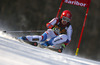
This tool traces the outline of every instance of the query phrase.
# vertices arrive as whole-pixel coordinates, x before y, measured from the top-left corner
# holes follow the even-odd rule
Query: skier
[[[60,17],[61,18],[53,18],[50,22],[46,24],[47,29],[48,27],[47,31],[46,31],[40,36],[38,36],[34,35],[36,36],[32,35],[34,36],[29,36],[21,37],[18,39],[27,40],[31,42],[38,41],[43,42],[45,43],[40,44],[46,46],[52,45],[51,46],[59,44],[63,44],[62,45],[59,51],[62,52],[63,48],[65,48],[65,46],[69,44],[71,42],[72,28],[70,21],[71,21],[72,15],[70,11],[68,10],[64,10],[66,11],[63,11]]]

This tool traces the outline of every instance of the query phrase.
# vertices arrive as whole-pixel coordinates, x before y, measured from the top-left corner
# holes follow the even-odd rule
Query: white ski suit
[[[41,36],[26,36],[27,39],[32,42],[34,38],[38,38],[40,42],[43,41],[47,41],[45,40],[49,39],[49,43],[50,45],[54,45],[62,43],[69,43],[71,40],[72,31],[72,27],[69,21],[66,25],[64,25],[61,23],[61,19],[59,18],[60,19],[56,18],[53,18],[50,22],[46,24],[47,28],[50,28],[48,30],[44,32]]]

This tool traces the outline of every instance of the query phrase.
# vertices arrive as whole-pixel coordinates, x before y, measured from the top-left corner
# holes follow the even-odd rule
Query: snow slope
[[[43,49],[36,47],[30,45],[25,43],[22,43],[18,41],[13,38],[12,37],[0,32],[0,65],[99,65],[100,63],[100,62],[95,61],[82,58],[81,58],[74,56],[69,55],[61,53],[58,53],[47,49]]]

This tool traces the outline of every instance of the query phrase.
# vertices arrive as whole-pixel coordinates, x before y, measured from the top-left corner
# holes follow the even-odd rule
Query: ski
[[[33,46],[41,48],[45,48],[51,50],[55,52],[62,53],[63,52],[63,48],[62,48],[58,47],[60,48],[55,48],[55,46],[44,46],[39,43],[41,42],[30,42],[26,40],[22,40],[17,38],[14,39],[16,39],[20,42],[29,44]]]

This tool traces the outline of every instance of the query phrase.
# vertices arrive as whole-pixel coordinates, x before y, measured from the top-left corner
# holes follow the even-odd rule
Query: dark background
[[[48,22],[53,18],[56,17],[61,0],[0,0],[0,30],[31,30],[45,30],[47,29],[45,25]],[[100,61],[100,4],[100,0],[91,0],[91,2],[88,15],[86,22],[82,39],[78,56],[84,57],[90,59]],[[67,4],[64,3],[61,10],[60,15],[63,10],[70,10],[72,13],[72,18],[71,22],[73,29],[72,41],[71,42],[66,48],[67,49],[63,51],[67,54],[70,54],[75,55],[75,53],[78,43],[81,31],[83,24],[84,19],[86,11],[86,8],[81,7]],[[18,33],[21,34],[23,33]],[[10,34],[12,34],[11,32]],[[29,32],[28,34],[30,34]]]

